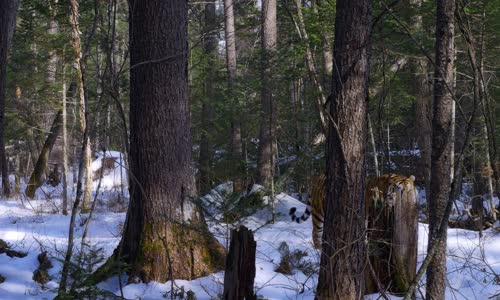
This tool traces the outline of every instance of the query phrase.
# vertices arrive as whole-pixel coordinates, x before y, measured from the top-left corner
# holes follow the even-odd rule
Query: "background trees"
[[[141,213],[129,218],[121,256],[138,252],[131,241],[153,239],[141,236],[140,226],[147,232],[144,218],[157,214],[180,220],[162,201],[178,206],[178,200],[194,197],[194,188],[186,166],[192,164],[200,194],[219,184],[235,178],[235,191],[250,189],[252,182],[274,183],[273,191],[284,191],[298,195],[306,190],[311,175],[329,172],[332,209],[328,215],[334,219],[352,204],[354,212],[364,210],[355,199],[361,197],[365,176],[393,172],[416,175],[418,185],[427,187],[429,204],[444,203],[448,166],[439,169],[435,162],[434,198],[430,197],[432,93],[445,96],[447,108],[451,97],[433,70],[442,60],[434,51],[436,40],[437,12],[434,3],[415,0],[372,3],[373,21],[369,23],[367,10],[343,13],[361,1],[264,1],[242,0],[182,4],[183,15],[172,17],[181,23],[183,35],[166,37],[160,29],[166,16],[158,13],[171,4],[139,4],[149,10],[134,9],[140,2],[119,0],[99,1],[61,1],[23,0],[20,7],[8,63],[5,45],[13,26],[12,10],[1,10],[2,31],[0,37],[0,98],[5,95],[4,133],[6,154],[1,169],[10,171],[12,189],[38,199],[48,197],[45,184],[51,173],[58,175],[64,162],[63,148],[68,151],[67,185],[70,205],[76,193],[75,184],[81,158],[82,124],[88,129],[86,154],[99,155],[105,150],[117,150],[126,158],[130,154],[133,210]],[[448,10],[446,21],[456,17],[456,52],[455,74],[446,81],[455,93],[456,113],[446,111],[446,121],[434,114],[436,129],[456,130],[455,140],[435,151],[435,161],[460,150],[472,114],[478,115],[472,130],[474,135],[462,161],[453,162],[470,197],[474,197],[473,214],[481,215],[484,204],[498,188],[498,95],[498,58],[499,1],[457,1],[457,16]],[[362,252],[362,246],[353,237],[363,233],[359,224],[333,232],[331,228],[347,224],[329,223],[330,243],[342,235]],[[136,273],[144,278],[168,278],[165,273],[137,264]],[[361,279],[342,286],[346,294],[361,290]],[[429,220],[433,225],[440,217],[442,205],[432,206]],[[326,147],[324,131],[331,116],[335,122]],[[357,260],[350,269],[334,271],[350,276],[359,272]],[[368,136],[364,113],[371,119],[370,147],[365,151]],[[335,35],[337,68],[332,68],[331,50]],[[368,38],[367,31],[373,36],[371,61],[367,61]],[[100,175],[94,169],[82,183],[88,185]],[[37,179],[32,189],[22,190],[32,173]],[[128,201],[124,185],[120,185],[119,200]],[[172,228],[154,223],[167,237]],[[3,171],[3,189],[9,189],[7,171]],[[327,291],[331,287],[323,272],[321,282]],[[334,243],[325,246],[325,254],[339,246]],[[68,3],[78,6],[78,21]],[[59,122],[60,113],[67,112],[66,121]],[[450,124],[449,114],[455,114],[456,124]],[[369,86],[363,83],[370,68]],[[128,30],[130,12],[132,26],[143,26]],[[171,167],[170,171],[158,169],[158,165]],[[64,206],[54,206],[54,211],[64,211]],[[436,130],[436,146],[442,140]],[[1,8],[15,1],[3,1]],[[325,105],[331,87],[333,95]],[[177,43],[159,42],[165,38]],[[176,60],[181,51],[183,62]],[[66,143],[61,133],[67,131]],[[351,40],[351,17],[354,23]],[[147,44],[146,38],[158,43]],[[162,161],[153,165],[153,158]],[[335,14],[339,24],[333,24]]]
[[[3,1],[0,5],[0,82],[0,161],[2,177],[2,189],[3,195],[8,197],[10,193],[10,187],[8,179],[8,169],[5,150],[4,133],[5,121],[4,123],[5,108],[7,60],[9,47],[10,47],[12,36],[14,31],[17,11],[20,2],[16,0],[11,1]]]

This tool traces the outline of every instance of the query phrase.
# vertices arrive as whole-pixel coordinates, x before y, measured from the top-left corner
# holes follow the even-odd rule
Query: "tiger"
[[[416,199],[417,194],[414,183],[416,177],[412,175],[408,177],[396,174],[384,174],[384,175],[370,179],[367,184],[365,196],[365,204],[366,214],[371,207],[379,207],[385,203],[382,202],[387,202],[387,207],[392,207],[398,196],[404,191],[411,193]]]
[[[389,201],[389,205],[394,202],[397,194],[403,191],[411,192],[417,194],[414,183],[415,177],[412,175],[408,177],[395,174],[386,174],[381,176],[372,178],[367,182],[365,197],[365,211],[367,216],[370,208],[382,205],[384,201]],[[290,208],[289,213],[291,220],[299,224],[305,221],[312,215],[313,228],[312,230],[313,242],[315,249],[320,249],[323,232],[324,216],[326,205],[326,174],[311,177],[311,189],[304,213],[300,216],[296,216],[297,208],[295,207]]]
[[[313,228],[312,233],[314,246],[317,250],[321,248],[321,240],[323,232],[324,215],[326,200],[325,202],[326,190],[325,185],[326,181],[326,177],[323,173],[322,175],[314,176],[311,179],[311,190],[309,194],[309,199],[306,203],[306,207],[304,213],[300,217],[295,214],[297,209],[296,207],[290,208],[289,213],[292,220],[299,224],[305,221],[309,218],[312,213],[313,217]]]

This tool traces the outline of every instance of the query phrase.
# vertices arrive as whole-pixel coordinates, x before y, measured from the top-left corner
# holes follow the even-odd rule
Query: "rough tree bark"
[[[224,288],[223,299],[228,300],[255,300],[256,296],[254,293],[254,282],[256,271],[255,263],[256,253],[256,243],[254,239],[252,231],[243,226],[231,231],[231,239],[229,251],[226,260],[226,267],[224,277]]]
[[[189,115],[187,60],[188,51],[187,30],[187,2],[182,0],[154,0],[147,1],[129,0],[130,72],[130,168],[133,176],[130,176],[130,203],[124,228],[124,235],[115,254],[130,265],[130,281],[158,281],[163,282],[170,279],[190,279],[211,273],[220,266],[223,260],[221,247],[207,229],[202,215],[194,202],[196,193],[191,153],[190,114]]]
[[[365,158],[367,130],[367,109],[369,66],[371,43],[371,0],[338,0],[336,8],[334,51],[334,65],[330,111],[332,118],[329,122],[327,167],[327,200],[320,269],[317,292],[317,299],[362,299],[364,290],[365,244],[365,205],[364,201],[365,181]]]
[[[275,151],[273,151],[273,141],[276,136],[276,130],[277,108],[276,104],[273,98],[273,83],[272,73],[277,45],[277,13],[276,0],[262,0],[262,59],[261,82],[262,86],[261,93],[261,104],[262,106],[260,128],[257,173],[257,182],[266,186],[270,186],[274,171],[273,156]]]
[[[19,4],[19,0],[4,0],[0,2],[0,163],[2,179],[3,195],[8,198],[10,192],[10,188],[8,176],[8,168],[5,150],[4,135],[4,112],[5,108],[6,86],[7,58],[8,50],[10,46],[15,26],[16,17]]]
[[[447,204],[451,183],[450,173],[451,165],[451,136],[452,104],[453,98],[451,92],[453,86],[454,74],[454,22],[455,0],[438,0],[436,16],[436,42],[434,94],[432,132],[431,190],[429,202],[429,236],[428,249],[430,250],[437,241],[439,245],[435,256],[431,262],[427,271],[426,299],[444,299],[446,275],[446,231],[441,239],[437,240],[437,235]]]
[[[205,70],[206,78],[204,85],[204,93],[201,116],[201,125],[203,129],[201,136],[199,160],[199,167],[200,175],[199,179],[200,187],[200,191],[202,195],[208,193],[211,187],[212,176],[213,144],[212,140],[214,133],[214,125],[213,127],[214,111],[213,106],[211,102],[214,98],[214,88],[211,80],[215,75],[215,69],[214,60],[216,59],[217,39],[217,23],[215,2],[208,2],[205,4],[204,17],[203,40],[203,52],[208,58],[208,63]]]

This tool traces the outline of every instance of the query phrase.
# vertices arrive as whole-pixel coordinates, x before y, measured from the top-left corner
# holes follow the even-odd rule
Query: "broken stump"
[[[256,251],[256,243],[254,239],[253,234],[250,230],[243,226],[239,228],[231,231],[231,238],[229,251],[226,258],[226,263],[224,279],[224,288],[223,299],[228,300],[255,300],[256,298],[254,291],[254,282],[256,271],[255,263]]]

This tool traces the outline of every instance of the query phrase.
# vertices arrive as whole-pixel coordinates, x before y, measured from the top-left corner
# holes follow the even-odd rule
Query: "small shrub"
[[[196,296],[194,292],[190,290],[189,289],[186,293],[184,286],[180,286],[182,287],[176,289],[172,291],[169,291],[163,294],[163,297],[165,298],[169,298],[172,296],[172,292],[175,299],[188,300],[196,300]]]
[[[292,275],[294,269],[300,270],[306,275],[310,275],[316,272],[315,264],[308,260],[303,259],[309,255],[304,251],[302,251],[297,249],[291,252],[287,243],[286,242],[282,242],[279,247],[278,250],[281,256],[280,262],[278,266],[274,271],[280,273],[287,275]]]
[[[229,223],[234,223],[242,218],[247,217],[253,214],[258,210],[263,208],[265,206],[263,201],[264,191],[258,190],[247,195],[243,195],[239,193],[233,193],[229,195],[223,209],[224,212],[222,221]]]
[[[84,245],[90,250],[86,253],[83,253],[77,262],[70,262],[69,268],[71,277],[73,281],[71,285],[70,291],[63,295],[59,294],[57,299],[121,299],[121,297],[115,295],[114,293],[100,289],[96,285],[97,281],[93,272],[97,265],[101,264],[105,259],[102,248],[98,248],[95,246]],[[109,264],[107,264],[107,271],[108,275],[126,271],[127,266],[120,262]]]

